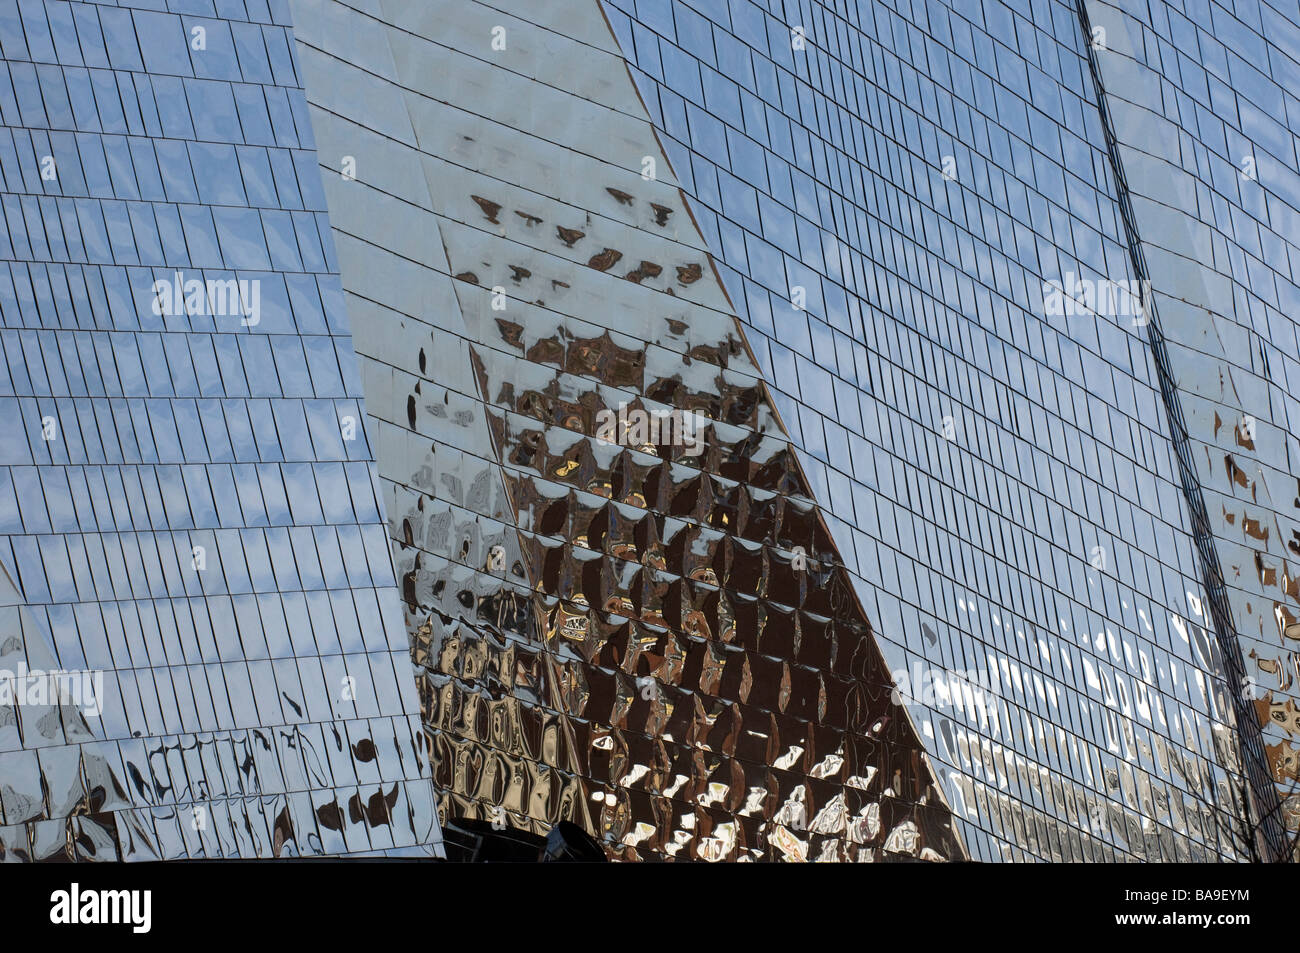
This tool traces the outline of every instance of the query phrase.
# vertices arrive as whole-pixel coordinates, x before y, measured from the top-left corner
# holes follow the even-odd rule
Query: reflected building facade
[[[1275,560],[1254,570],[1254,550],[1233,556],[1237,576],[1272,580],[1270,599],[1239,585],[1229,612],[1218,566],[1233,515],[1205,485],[1227,492],[1234,470],[1208,455],[1189,467],[1184,408],[1197,392],[1234,387],[1216,367],[1188,358],[1171,372],[1166,337],[1202,340],[1204,328],[1173,308],[1194,300],[1169,256],[1148,268],[1143,237],[1196,258],[1170,210],[1196,194],[1219,235],[1218,269],[1267,286],[1269,303],[1293,287],[1282,235],[1293,222],[1294,142],[1283,130],[1295,88],[1297,26],[1261,3],[1254,14],[1130,4],[1126,15],[1089,3],[1000,4],[680,3],[610,0],[604,6],[644,101],[687,193],[845,561],[895,675],[911,675],[909,705],[937,763],[960,830],[976,859],[1204,860],[1277,856],[1296,816],[1269,787],[1294,781],[1293,722],[1280,690],[1295,678],[1295,652],[1279,651],[1289,575]],[[1222,198],[1209,214],[1207,153],[1242,151],[1230,121],[1212,125],[1205,113],[1229,114],[1253,92],[1275,106],[1240,110],[1253,140],[1273,144],[1265,162],[1274,193],[1229,190],[1234,202],[1275,223],[1268,263],[1242,258]],[[1295,353],[1291,327],[1239,292],[1217,310],[1253,318],[1260,349]],[[1136,152],[1151,188],[1165,186],[1163,161],[1181,165],[1180,194],[1144,201],[1127,183]],[[1176,98],[1149,77],[1134,85],[1132,60],[1175,62],[1188,76]],[[1268,78],[1206,39],[1220,28],[1248,38]],[[1289,437],[1274,429],[1268,441],[1279,487],[1294,478]],[[1220,79],[1212,97],[1194,77],[1192,36]],[[1209,145],[1179,153],[1177,123],[1195,131],[1198,117]],[[1259,514],[1245,513],[1235,535],[1268,540]],[[1145,144],[1150,110],[1164,115],[1162,150]],[[1145,107],[1114,118],[1112,86]],[[1120,22],[1097,34],[1089,12]],[[1231,402],[1216,420],[1239,420],[1244,411]],[[1275,745],[1259,737],[1263,718],[1271,718]],[[1285,383],[1269,394],[1274,407],[1284,403]],[[1211,413],[1195,408],[1203,432]]]
[[[295,10],[299,48],[370,412],[442,812],[542,831],[561,819],[576,820],[620,859],[959,859],[965,856],[924,746],[903,709],[892,702],[890,676],[697,228],[596,3],[522,6],[514,17],[482,4],[387,5],[381,12],[307,3]]]
[[[745,321],[749,336],[893,670],[931,681],[908,692],[909,704],[936,758],[963,835],[978,860],[1215,859],[1236,856],[1237,745],[1219,648],[1212,633],[1154,364],[1142,322],[1087,310],[1052,316],[1044,283],[1080,284],[1130,275],[1120,204],[1077,12],[1072,4],[860,5],[848,13],[832,4],[674,4],[612,0],[610,21]]]
[[[375,364],[369,368],[399,449],[379,452],[395,546],[444,813],[502,816],[527,827],[570,816],[607,841],[614,855],[732,858],[892,856],[871,804],[873,789],[837,734],[825,750],[783,724],[877,729],[879,708],[839,711],[837,678],[853,693],[890,696],[886,712],[919,740],[935,791],[910,788],[915,803],[945,803],[962,850],[934,853],[988,860],[1244,859],[1281,850],[1254,702],[1238,686],[1242,654],[1216,579],[1217,543],[1200,518],[1205,494],[1184,462],[1179,382],[1171,380],[1124,169],[1087,9],[1071,3],[975,6],[610,0],[513,7],[436,4],[422,12],[302,2],[295,11],[334,225],[359,254],[355,274],[341,264],[350,310],[378,314]],[[599,439],[600,413],[622,407],[703,414],[708,450],[699,457],[636,439]],[[816,539],[747,524],[770,492],[815,514]],[[883,663],[843,672],[844,631],[859,631]],[[801,677],[817,685],[817,706],[798,707]],[[771,445],[784,454],[782,479],[770,483]],[[410,236],[396,248],[388,223]]]
[[[1096,58],[1127,189],[1140,258],[1160,313],[1165,370],[1180,396],[1185,465],[1203,494],[1201,533],[1217,555],[1216,600],[1223,628],[1236,634],[1234,672],[1251,730],[1258,733],[1256,760],[1276,792],[1263,814],[1274,822],[1270,834],[1295,840],[1300,824],[1300,587],[1300,459],[1296,314],[1300,312],[1300,165],[1295,129],[1300,128],[1300,21],[1283,4],[1238,4],[1233,13],[1209,4],[1184,10],[1120,2],[1086,4],[1092,31],[1102,30],[1110,55]]]
[[[1241,860],[1282,855],[1296,823],[1296,480],[1294,294],[1300,29],[1264,1],[1232,14],[1197,4],[791,0],[551,0],[541,3],[297,0],[156,10],[50,1],[1,7],[2,403],[20,426],[0,435],[0,666],[102,672],[104,708],[0,704],[0,849],[14,859],[444,852],[437,814],[541,833],[569,819],[623,860]]]

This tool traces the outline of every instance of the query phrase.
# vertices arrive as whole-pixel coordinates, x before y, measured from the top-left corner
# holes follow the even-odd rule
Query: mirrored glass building
[[[0,5],[0,171],[1,176],[0,483],[0,851],[6,860],[258,857],[384,852],[438,854],[440,837],[362,393],[287,12],[281,5],[189,4],[185,14],[152,5],[23,2]]]
[[[1141,236],[1170,243],[1180,231],[1128,188],[1126,136],[1146,127],[1146,117],[1106,107],[1107,87],[1135,97],[1130,50],[1143,47],[1142,16],[1169,31],[1157,4],[1096,33],[1087,4],[677,4],[612,0],[608,16],[648,111],[698,216],[848,567],[895,672],[911,676],[910,706],[937,759],[963,833],[978,859],[1215,859],[1276,853],[1281,844],[1279,807],[1265,774],[1284,784],[1294,756],[1275,752],[1266,768],[1258,723],[1259,672],[1248,683],[1236,626],[1267,619],[1275,677],[1289,685],[1295,654],[1278,657],[1279,629],[1259,599],[1230,615],[1218,577],[1222,540],[1204,526],[1206,466],[1188,465],[1183,391],[1220,385],[1205,364],[1171,370],[1162,328],[1191,337],[1184,314],[1158,298],[1179,297],[1177,268],[1148,269]],[[1254,42],[1278,65],[1277,106],[1297,28],[1283,17],[1255,15]],[[1163,14],[1196,36],[1225,18],[1206,10]],[[1149,80],[1141,104],[1162,100],[1178,116],[1196,107]],[[1186,150],[1184,190],[1207,168]],[[1270,160],[1268,173],[1287,188],[1294,175]],[[1285,459],[1285,438],[1275,434],[1271,451]]]
[[[539,834],[572,820],[619,860],[1229,861],[1286,857],[1297,828],[1300,447],[1291,434],[1300,195],[1300,25],[1278,4],[892,0],[432,0],[160,0],[118,4],[0,2],[0,214],[1,399],[13,424],[0,439],[0,668],[103,678],[97,694],[36,699],[21,679],[0,707],[0,849],[16,860],[387,853],[457,857],[441,833],[464,820]]]

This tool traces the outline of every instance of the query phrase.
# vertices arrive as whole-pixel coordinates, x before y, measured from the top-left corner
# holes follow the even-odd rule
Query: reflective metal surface
[[[477,817],[540,832],[570,818],[600,838],[613,858],[856,860],[963,858],[922,746],[903,708],[891,702],[892,682],[703,245],[595,3],[583,0],[505,15],[485,4],[382,5],[365,13],[334,3],[294,10],[309,97],[379,451],[378,456],[444,817]],[[496,25],[503,26],[510,72],[487,60]],[[344,155],[356,156],[356,179],[341,174]]]
[[[1276,3],[1002,2],[778,0],[257,0],[212,5],[0,2],[0,484],[0,859],[73,860],[366,853],[442,856],[441,813],[459,859],[589,858],[587,832],[610,860],[1242,860],[1286,854],[1300,828],[1300,444],[1294,434],[1300,246],[1300,23]]]
[[[1086,13],[1107,38],[1107,51],[1097,61],[1126,172],[1135,225],[1162,319],[1169,373],[1178,385],[1190,469],[1204,499],[1206,538],[1212,541],[1222,578],[1221,613],[1243,664],[1234,681],[1245,713],[1242,721],[1259,733],[1259,760],[1276,790],[1259,794],[1260,813],[1277,821],[1295,859],[1300,859],[1300,683],[1300,596],[1295,575],[1300,566],[1300,409],[1294,393],[1300,362],[1296,342],[1300,248],[1300,169],[1294,132],[1300,119],[1300,23],[1293,8],[1265,3],[1181,10],[1139,4],[1087,2]],[[1174,67],[1164,51],[1194,42],[1203,55]]]
[[[905,697],[933,757],[964,840],[977,860],[1207,860],[1249,857],[1249,824],[1239,806],[1242,772],[1231,684],[1214,633],[1146,329],[1127,306],[1105,311],[1095,282],[1132,282],[1119,206],[1078,17],[1069,3],[737,3],[607,0],[603,7],[725,282],[815,490],[893,674],[909,676]],[[1092,303],[1057,314],[1043,286],[1085,282]]]

